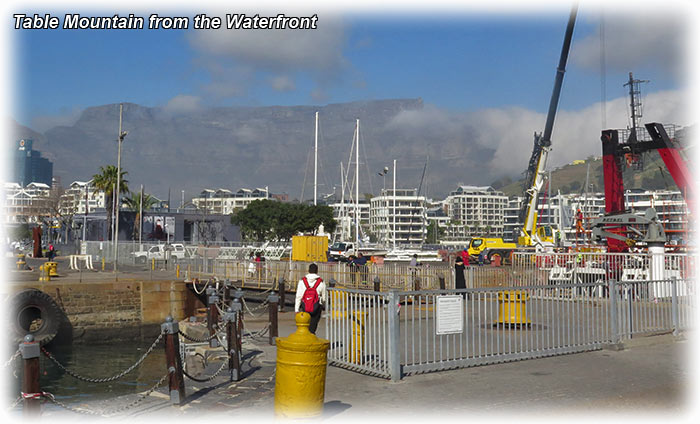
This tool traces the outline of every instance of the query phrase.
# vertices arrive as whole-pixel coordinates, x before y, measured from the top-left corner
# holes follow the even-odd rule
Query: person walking
[[[54,245],[51,243],[50,242],[48,249],[47,255],[48,259],[48,261],[52,262],[54,259],[56,255],[56,253]]]
[[[465,269],[465,265],[463,261],[462,257],[458,256],[455,262],[455,289],[459,290],[460,289],[466,289],[465,275],[464,273]],[[466,296],[466,292],[460,293],[464,299]]]
[[[326,285],[318,274],[318,267],[315,263],[309,264],[308,274],[299,281],[296,292],[295,303],[295,312],[308,312],[311,316],[309,327],[311,333],[315,334],[318,324],[320,320],[322,311],[327,303],[327,296]]]

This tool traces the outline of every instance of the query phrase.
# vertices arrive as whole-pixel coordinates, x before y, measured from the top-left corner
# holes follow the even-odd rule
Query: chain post
[[[280,312],[284,312],[285,302],[285,292],[286,294],[285,283],[284,279],[281,275],[278,280],[278,286],[279,306],[279,310]]]
[[[216,333],[216,324],[218,321],[219,316],[217,307],[216,307],[219,300],[215,287],[209,287],[206,289],[207,299],[207,326],[209,331],[209,335],[212,336]],[[212,337],[209,342],[209,346],[212,348],[218,347],[219,345],[218,341],[215,337]]]
[[[228,364],[230,381],[239,381],[241,376],[240,363],[241,353],[237,341],[239,337],[237,327],[238,315],[241,310],[241,304],[234,302],[228,309],[224,315],[224,320],[226,323],[226,332],[228,356]]]
[[[243,320],[243,298],[244,294],[242,289],[238,289],[234,291],[234,298],[232,304],[234,311],[238,311],[237,316],[237,323],[236,327],[237,331],[237,338],[236,336],[237,344],[237,348],[239,352],[241,352],[242,346]]]
[[[165,323],[161,324],[161,330],[165,335],[165,349],[167,368],[169,375],[169,389],[170,403],[173,405],[182,405],[185,399],[185,389],[182,364],[180,354],[178,333],[179,333],[178,323],[173,320],[172,316],[168,316]]]
[[[446,284],[444,275],[440,274],[441,275],[438,275],[439,286],[440,290],[445,290],[446,288]]]
[[[269,319],[269,345],[275,345],[275,339],[278,335],[278,308],[279,296],[273,293],[269,295],[267,299],[268,303]]]
[[[380,292],[381,290],[381,282],[379,276],[375,276],[373,282],[374,286],[373,288],[375,292]]]
[[[25,394],[40,394],[40,344],[34,340],[33,335],[29,334],[25,336],[23,343],[19,343],[19,348],[23,361],[23,367],[22,392]],[[23,399],[23,415],[28,418],[34,418],[39,416],[41,412],[41,402],[39,397],[28,397]]]

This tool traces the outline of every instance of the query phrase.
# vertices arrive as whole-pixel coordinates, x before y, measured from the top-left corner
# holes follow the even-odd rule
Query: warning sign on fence
[[[464,328],[463,323],[463,299],[461,295],[445,295],[436,297],[437,313],[436,331],[437,335],[448,334],[462,333]]]

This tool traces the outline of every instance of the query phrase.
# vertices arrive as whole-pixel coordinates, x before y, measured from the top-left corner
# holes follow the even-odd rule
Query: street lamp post
[[[114,264],[113,269],[116,274],[117,270],[118,246],[119,211],[120,207],[120,193],[121,155],[121,146],[124,139],[128,132],[122,131],[123,104],[120,103],[119,129],[118,142],[118,156],[116,182],[116,190],[115,199],[116,203],[115,208],[115,227],[113,244],[114,248]]]

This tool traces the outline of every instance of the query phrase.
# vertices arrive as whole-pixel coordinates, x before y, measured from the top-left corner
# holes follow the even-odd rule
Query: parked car
[[[176,244],[163,244],[150,247],[148,250],[135,252],[133,253],[136,263],[145,263],[153,259],[158,260],[171,260],[174,262],[187,258],[187,253],[183,244],[174,243]]]

